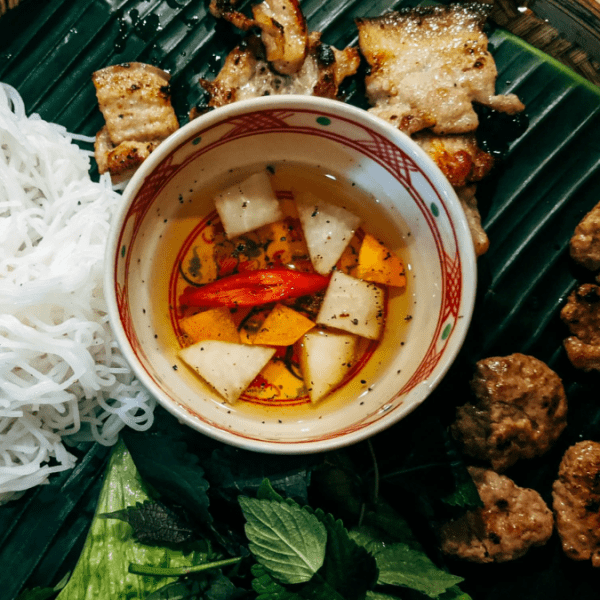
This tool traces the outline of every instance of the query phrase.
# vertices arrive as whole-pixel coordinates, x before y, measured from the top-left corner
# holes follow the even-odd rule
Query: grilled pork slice
[[[562,320],[569,328],[571,336],[564,340],[564,346],[570,361],[577,368],[586,371],[600,371],[600,287],[593,284],[583,284],[570,293],[567,301],[560,314]]]
[[[284,75],[276,71],[272,64],[268,62],[263,44],[257,36],[251,35],[229,53],[221,70],[212,82],[201,78],[200,83],[210,95],[208,107],[219,107],[239,100],[270,95],[295,94],[320,96],[335,99],[338,95],[340,86],[344,79],[357,71],[360,63],[360,57],[356,48],[337,49],[322,43],[318,32],[312,32],[309,37],[307,54],[300,68],[291,75]],[[192,118],[197,115],[193,111]]]
[[[573,560],[591,560],[592,566],[600,568],[600,443],[587,440],[573,445],[566,451],[560,464],[558,478],[553,485],[553,507],[555,514],[557,528],[564,552]]]
[[[457,188],[455,190],[464,212],[466,216],[474,246],[476,256],[482,256],[489,248],[489,239],[485,231],[482,226],[480,213],[477,200],[475,196],[476,192],[476,184],[471,184],[463,187]]]
[[[412,137],[428,154],[438,166],[452,185],[457,189],[471,183],[481,181],[490,173],[494,164],[493,156],[479,148],[475,134],[462,134],[442,136],[436,135],[429,131],[416,132]]]
[[[476,190],[474,183],[482,180],[489,174],[494,164],[494,159],[492,155],[480,149],[474,133],[448,135],[444,136],[437,135],[428,130],[415,133],[412,137],[428,154],[434,161],[455,189],[467,218],[477,256],[483,255],[489,249],[489,239],[482,225],[477,200],[475,196]]]
[[[366,92],[372,106],[370,110],[410,134],[429,127],[437,134],[465,133],[474,131],[478,125],[478,118],[473,108],[473,101],[509,114],[524,111],[524,106],[515,95],[495,95],[497,72],[493,58],[487,49],[488,41],[482,29],[489,11],[484,5],[475,3],[419,7],[387,13],[379,17],[357,19],[360,49],[372,69],[366,79]]]
[[[104,117],[106,125],[98,134],[95,152],[100,172],[109,172],[117,179],[123,179],[130,175],[156,146],[179,127],[170,99],[169,74],[153,66],[140,63],[127,63],[107,67],[95,72],[92,77],[100,109]]]
[[[252,9],[255,21],[261,30],[261,38],[266,50],[266,59],[278,73],[292,75],[300,70],[306,57],[308,49],[308,31],[304,16],[297,0],[266,0],[254,5]]]
[[[223,19],[229,22],[239,29],[245,31],[247,31],[256,25],[254,19],[248,17],[236,9],[238,3],[237,0],[211,0],[209,4],[209,10],[214,17],[219,19]]]
[[[114,183],[129,178],[155,148],[159,142],[146,142],[124,141],[116,146],[112,143],[106,126],[100,130],[96,136],[95,149],[95,156],[99,171],[101,173],[109,172],[113,178]]]
[[[444,553],[477,563],[505,562],[517,559],[526,554],[531,547],[544,545],[552,534],[554,522],[552,513],[538,492],[532,489],[519,487],[509,478],[486,469],[469,467],[469,471],[477,488],[484,507],[469,511],[461,517],[445,524],[441,530],[441,546]]]
[[[450,429],[466,455],[489,462],[494,470],[501,472],[522,458],[531,458],[543,455],[556,441],[566,426],[567,400],[562,382],[558,375],[543,362],[534,357],[517,353],[503,357],[492,357],[478,361],[471,387],[478,402],[465,404],[457,409],[457,418]]]

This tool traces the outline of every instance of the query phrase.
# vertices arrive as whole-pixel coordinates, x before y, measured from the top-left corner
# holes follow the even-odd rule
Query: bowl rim
[[[162,142],[139,167],[122,192],[123,199],[112,220],[105,251],[104,292],[109,320],[114,336],[125,359],[141,384],[163,408],[191,428],[214,439],[242,449],[271,454],[302,455],[332,450],[351,445],[373,436],[400,421],[422,404],[441,382],[455,360],[466,338],[474,310],[477,282],[477,267],[475,251],[467,220],[454,189],[429,155],[409,136],[385,121],[365,110],[337,100],[304,95],[282,95],[241,100],[215,109],[185,124]],[[259,440],[241,436],[236,433],[217,428],[196,418],[182,405],[162,396],[163,392],[156,387],[132,351],[120,318],[115,290],[115,267],[121,232],[131,204],[147,178],[164,160],[201,131],[211,127],[232,116],[262,110],[292,107],[296,109],[321,110],[359,122],[361,126],[371,128],[401,147],[404,152],[421,165],[452,216],[452,223],[456,233],[457,252],[461,258],[463,289],[460,317],[445,350],[445,356],[428,378],[426,392],[406,410],[396,412],[396,416],[389,419],[380,419],[353,431],[332,438],[282,443],[276,440]]]

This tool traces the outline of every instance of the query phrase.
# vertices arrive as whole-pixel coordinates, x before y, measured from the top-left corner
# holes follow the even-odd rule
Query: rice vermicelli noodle
[[[91,141],[68,133],[64,127],[44,121],[37,115],[27,116],[23,102],[14,88],[0,82],[0,503],[29,488],[48,481],[49,474],[72,468],[76,460],[64,441],[88,439],[110,446],[116,442],[120,430],[127,425],[140,431],[152,425],[155,401],[138,382],[120,352],[109,325],[103,291],[103,268],[105,247],[111,220],[121,198],[113,189],[108,177],[95,182],[89,177],[90,153],[79,148],[72,140]]]

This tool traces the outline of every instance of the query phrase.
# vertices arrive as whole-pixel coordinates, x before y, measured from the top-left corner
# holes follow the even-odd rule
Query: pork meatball
[[[600,371],[600,287],[593,284],[583,284],[570,294],[567,302],[561,311],[561,318],[568,327],[572,335],[564,340],[564,346],[568,357],[574,367],[587,371]]]
[[[566,452],[560,464],[558,478],[553,485],[553,506],[558,531],[564,552],[574,560],[591,560],[593,567],[600,567],[600,443],[592,441],[582,441],[570,447]]]
[[[553,515],[539,493],[532,489],[519,487],[509,478],[493,471],[475,467],[469,467],[469,471],[475,483],[484,506],[468,512],[461,517],[443,525],[441,529],[441,548],[444,553],[477,563],[505,562],[522,557],[531,547],[544,545],[551,536],[553,529]]]
[[[457,409],[457,417],[451,428],[452,434],[467,455],[490,463],[494,470],[502,472],[521,458],[531,458],[544,454],[554,443],[566,426],[567,401],[561,378],[543,362],[531,356],[516,353],[505,357],[491,357],[478,362],[470,385],[478,402],[465,404]]]
[[[570,256],[577,262],[584,267],[592,271],[597,271],[600,267],[600,203],[598,203],[581,221],[577,226],[570,241]]]

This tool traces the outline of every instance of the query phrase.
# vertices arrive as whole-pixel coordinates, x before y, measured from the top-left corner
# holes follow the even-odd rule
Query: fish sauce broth
[[[313,410],[315,405],[332,411],[340,408],[349,399],[366,394],[387,361],[390,345],[403,344],[410,321],[410,307],[413,302],[411,281],[413,276],[405,236],[411,234],[406,231],[398,234],[383,209],[373,202],[366,193],[353,183],[319,168],[298,164],[280,163],[267,166],[272,185],[284,213],[285,219],[231,239],[227,238],[216,210],[202,217],[193,213],[193,206],[214,206],[212,199],[222,190],[265,168],[261,166],[231,174],[231,178],[223,184],[205,187],[196,198],[185,203],[181,214],[188,232],[183,242],[180,234],[172,237],[180,246],[170,273],[169,288],[169,314],[171,326],[180,349],[191,344],[181,326],[181,321],[205,308],[181,306],[180,296],[188,286],[199,286],[229,275],[250,270],[282,267],[307,272],[314,272],[294,202],[295,193],[307,191],[326,201],[345,208],[361,217],[361,224],[335,267],[351,275],[358,261],[358,252],[366,231],[379,238],[404,262],[407,283],[404,289],[382,286],[385,290],[386,318],[384,333],[378,341],[359,338],[355,358],[344,379],[333,392],[317,403],[311,403],[299,366],[299,342],[290,346],[278,347],[273,357],[233,406],[232,410],[266,414],[285,408],[287,416]],[[250,307],[236,307],[230,309],[242,343],[250,343],[252,337],[260,328],[274,304]],[[288,299],[280,302],[315,321],[325,290],[311,295]],[[394,310],[390,314],[389,305],[394,304]],[[190,228],[190,220],[196,224]]]

